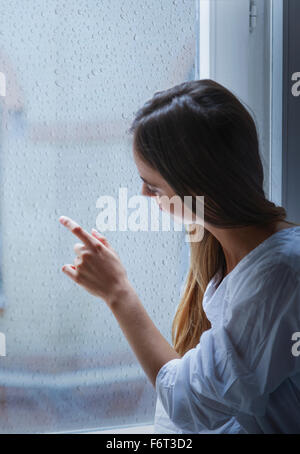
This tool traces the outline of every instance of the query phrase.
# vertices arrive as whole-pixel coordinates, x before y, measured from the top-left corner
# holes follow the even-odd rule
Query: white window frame
[[[270,0],[271,6],[271,69],[272,67],[270,84],[271,100],[270,145],[270,154],[269,158],[270,166],[269,197],[275,204],[286,206],[287,202],[284,198],[283,194],[284,190],[283,147],[282,135],[283,115],[283,29],[283,0]],[[214,31],[216,4],[216,0],[198,0],[199,22],[199,30],[198,34],[199,44],[199,69],[198,73],[200,79],[210,78],[214,80],[215,68],[215,48]],[[249,11],[250,7],[252,0],[249,0]]]

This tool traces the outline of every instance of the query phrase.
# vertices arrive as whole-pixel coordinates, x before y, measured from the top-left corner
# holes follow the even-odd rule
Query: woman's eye
[[[158,194],[158,192],[152,189],[147,186],[147,190],[149,193],[155,195],[153,194]]]

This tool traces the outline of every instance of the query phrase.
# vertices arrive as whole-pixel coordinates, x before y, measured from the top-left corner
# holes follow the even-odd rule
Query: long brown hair
[[[204,195],[204,221],[223,228],[231,228],[270,223],[286,219],[286,212],[283,207],[277,206],[266,198],[263,188],[264,174],[255,122],[247,109],[237,97],[223,86],[212,80],[206,79],[185,82],[164,91],[156,92],[137,113],[129,131],[134,134],[134,147],[140,158],[159,173],[182,199],[187,195]],[[184,289],[172,326],[172,340],[174,348],[181,356],[199,343],[201,334],[211,327],[202,306],[203,296],[208,283],[219,269],[224,272],[226,266],[224,253],[220,242],[205,228],[202,241],[190,242],[190,265]]]

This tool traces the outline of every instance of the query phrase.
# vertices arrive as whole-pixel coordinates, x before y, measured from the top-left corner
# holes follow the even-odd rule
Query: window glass
[[[195,77],[196,33],[196,2],[192,0],[100,0],[47,1],[43,0],[1,0],[0,33],[1,37],[0,70],[6,77],[6,96],[0,98],[1,108],[0,160],[1,166],[1,284],[5,292],[5,307],[0,316],[0,331],[6,335],[7,357],[0,357],[0,432],[5,433],[31,433],[100,428],[153,422],[156,397],[155,392],[129,346],[114,317],[103,301],[92,296],[68,278],[61,270],[62,264],[73,263],[75,238],[57,220],[62,215],[70,216],[89,231],[95,227],[98,214],[97,201],[101,195],[110,195],[119,201],[119,187],[128,188],[128,198],[141,193],[141,182],[132,157],[132,139],[127,132],[135,113],[154,93]],[[182,259],[185,255],[184,232],[117,231],[104,232],[120,256],[131,281],[150,316],[166,338],[171,342],[171,324],[178,301],[183,272]]]

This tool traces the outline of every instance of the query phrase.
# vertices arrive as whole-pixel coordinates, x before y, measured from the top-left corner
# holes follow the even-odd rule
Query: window
[[[88,230],[96,226],[96,219],[99,212],[96,203],[100,195],[113,195],[117,200],[119,187],[128,187],[128,197],[141,192],[141,183],[132,157],[131,140],[127,133],[135,112],[153,93],[195,77],[196,35],[196,4],[194,0],[162,0],[152,1],[102,0],[45,1],[27,0],[25,9],[23,0],[1,1],[1,59],[0,71],[7,76],[7,95],[2,100],[0,159],[1,163],[1,235],[3,251],[2,266],[7,303],[0,319],[0,331],[5,333],[7,356],[0,359],[0,432],[5,433],[36,433],[103,429],[118,426],[153,424],[156,397],[155,392],[137,361],[113,316],[103,301],[97,299],[76,285],[61,272],[62,265],[74,259],[73,247],[76,240],[57,222],[60,215],[70,216]],[[170,327],[181,285],[181,258],[184,232],[104,232],[119,254],[131,280],[149,314],[167,339],[171,341]]]
[[[0,162],[1,180],[0,202],[1,216],[0,239],[0,331],[6,337],[6,357],[0,357],[0,433],[26,433],[103,431],[136,426],[135,430],[153,424],[156,395],[112,314],[103,301],[97,299],[75,284],[62,273],[61,266],[74,260],[73,246],[76,241],[57,221],[61,215],[70,216],[89,231],[95,226],[98,214],[97,201],[101,195],[111,195],[118,201],[120,188],[128,188],[128,196],[140,194],[141,182],[132,157],[132,141],[127,132],[136,111],[155,93],[187,80],[210,77],[234,91],[251,111],[257,124],[265,173],[265,192],[277,203],[288,202],[297,174],[289,162],[291,179],[283,195],[282,178],[282,60],[285,43],[298,41],[290,36],[283,42],[283,0],[146,0],[83,0],[63,1],[27,0],[25,9],[23,0],[1,1],[0,27],[1,32],[0,73],[5,75],[7,93],[0,92]],[[171,325],[189,263],[187,243],[183,241],[185,232],[117,231],[104,233],[118,253],[141,300],[152,319],[165,337],[171,342]],[[289,14],[292,18],[296,3],[292,0]],[[297,100],[289,99],[295,109]]]

